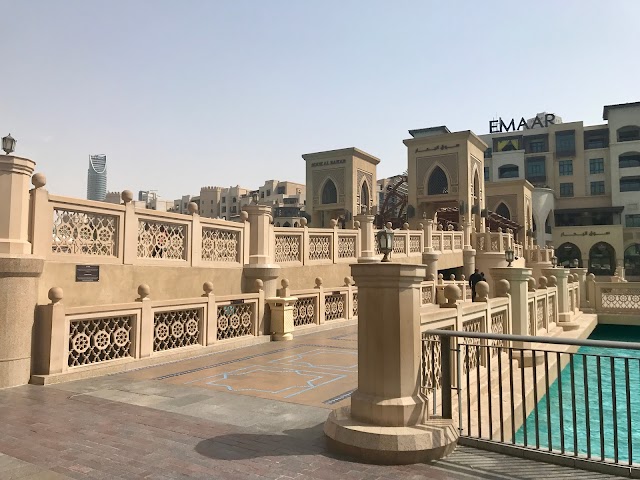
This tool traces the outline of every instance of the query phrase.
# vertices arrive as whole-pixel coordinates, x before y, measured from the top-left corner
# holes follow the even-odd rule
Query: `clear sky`
[[[187,0],[116,0],[40,1],[0,0],[2,23],[0,34],[0,135],[12,134],[18,141],[15,154],[32,158],[47,177],[49,192],[85,198],[88,155],[107,153],[109,191],[155,189],[166,199],[197,193],[202,185],[258,187],[266,179],[305,181],[303,153],[355,146],[382,159],[377,177],[391,176],[406,170],[406,149],[402,143],[409,129],[446,124],[451,129],[487,133],[491,118],[529,117],[544,110],[557,113],[566,121],[602,122],[602,105],[640,101],[640,0],[435,1]]]

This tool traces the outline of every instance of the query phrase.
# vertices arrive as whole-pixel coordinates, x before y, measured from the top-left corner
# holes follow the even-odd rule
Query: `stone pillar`
[[[433,251],[423,253],[422,258],[423,264],[425,264],[427,268],[427,275],[430,276],[432,275],[434,280],[438,278],[438,258],[440,254],[435,252]]]
[[[587,297],[586,290],[586,282],[587,268],[571,268],[570,271],[572,274],[576,275],[579,287],[579,302],[580,308],[584,308],[588,307]]]
[[[432,219],[425,219],[423,228],[424,240],[424,252],[433,252],[432,240],[432,236],[434,220]]]
[[[272,225],[271,206],[253,204],[245,207],[243,213],[247,212],[245,219],[249,221],[249,253],[248,264],[244,265],[243,276],[243,291],[249,293],[257,293],[259,289],[257,279],[261,280],[265,298],[277,297],[277,280],[280,273],[280,266],[274,263],[274,246],[275,238]],[[258,320],[259,324],[258,335],[270,335],[270,313],[269,309],[264,309],[264,317]]]
[[[505,267],[498,267],[490,269],[496,291],[500,290],[498,283],[501,280],[507,280],[510,286],[509,292],[511,297],[512,317],[512,321],[510,333],[514,335],[521,335],[525,336],[529,335],[528,326],[528,292],[529,282],[532,272],[531,268]],[[531,346],[530,342],[513,342],[513,347],[529,349]]]
[[[34,326],[35,309],[38,295],[38,280],[43,270],[44,259],[32,256],[32,247],[28,240],[30,215],[30,203],[29,190],[31,177],[36,163],[29,159],[5,155],[0,155],[0,388],[26,384],[30,380],[31,370],[32,341]]]
[[[0,254],[11,255],[20,255],[31,254],[31,245],[28,240],[29,226],[29,193],[31,177],[36,163],[29,159],[0,154]]]
[[[361,248],[361,253],[358,259],[358,263],[367,263],[379,261],[375,253],[375,239],[373,222],[376,216],[362,213],[354,217],[360,224]]]
[[[343,407],[333,411],[325,424],[324,432],[329,438],[329,447],[333,450],[368,462],[391,464],[417,463],[436,459],[448,454],[455,448],[458,434],[451,419],[428,419],[427,400],[420,391],[421,343],[419,306],[421,302],[420,284],[427,272],[426,266],[392,263],[352,264],[352,275],[358,287],[359,305],[358,336],[358,388],[351,398],[351,407]]]
[[[470,221],[465,220],[463,224],[463,247],[466,251],[466,249],[471,249],[471,235],[472,225]]]
[[[558,316],[558,326],[561,326],[565,329],[577,328],[577,325],[571,324],[575,313],[570,309],[570,304],[568,288],[568,276],[571,274],[569,270],[562,267],[543,269],[543,274],[548,277],[551,275],[555,276],[557,283]],[[565,326],[561,324],[565,322]]]
[[[474,273],[476,264],[475,260],[476,256],[476,251],[470,247],[469,248],[465,247],[463,251],[463,268],[464,274],[468,279]]]

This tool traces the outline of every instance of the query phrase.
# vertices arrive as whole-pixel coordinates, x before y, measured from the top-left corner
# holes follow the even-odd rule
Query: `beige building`
[[[376,176],[376,167],[381,160],[354,147],[342,149],[306,154],[302,156],[306,163],[306,185],[309,192],[306,211],[311,215],[311,227],[328,227],[333,219],[337,220],[348,226],[353,226],[353,216],[362,212],[364,206],[368,212],[375,212],[378,205],[378,199],[374,189],[377,183]]]
[[[575,260],[595,275],[612,275],[616,269],[624,268],[627,278],[640,278],[640,102],[604,106],[602,124],[587,126],[581,121],[563,123],[553,114],[539,114],[526,125],[504,120],[494,121],[490,124],[491,134],[480,136],[490,148],[485,152],[484,177],[490,192],[493,185],[516,180],[527,180],[533,187],[532,197],[533,231],[538,245],[554,244],[560,263],[566,265]],[[511,218],[515,213],[507,201],[494,206],[488,197],[489,208]]]

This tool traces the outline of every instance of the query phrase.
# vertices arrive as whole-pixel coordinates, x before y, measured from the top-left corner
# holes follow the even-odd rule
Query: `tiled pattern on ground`
[[[345,329],[342,333],[318,334],[287,343],[263,345],[123,374],[45,387],[29,386],[0,390],[0,479],[165,479],[181,478],[224,479],[455,479],[526,479],[549,478],[603,479],[612,477],[461,447],[454,454],[432,465],[382,466],[359,464],[335,457],[327,452],[322,428],[332,402],[347,402],[349,393],[357,385],[350,353],[355,348],[337,348],[333,342],[345,344],[353,333]],[[257,366],[264,372],[278,367],[283,379],[271,377],[259,385],[237,382],[231,388],[199,385],[208,377],[250,369]],[[286,385],[304,390],[282,402]],[[324,385],[318,377],[345,376]],[[299,380],[297,372],[312,372],[313,379]],[[324,350],[336,351],[334,358]]]

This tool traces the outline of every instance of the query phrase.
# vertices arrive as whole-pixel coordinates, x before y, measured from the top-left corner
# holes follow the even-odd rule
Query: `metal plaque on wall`
[[[99,265],[76,265],[76,282],[99,282]]]

